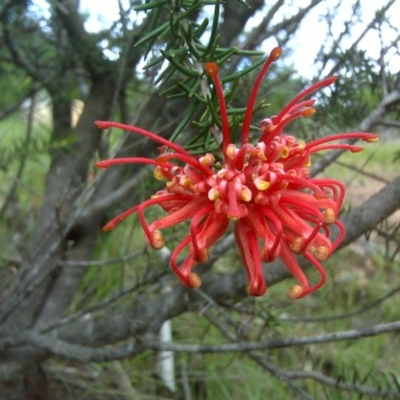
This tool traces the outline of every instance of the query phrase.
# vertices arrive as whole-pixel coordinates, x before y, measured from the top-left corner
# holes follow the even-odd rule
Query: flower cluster
[[[172,269],[183,284],[195,288],[201,286],[201,279],[193,270],[195,264],[208,261],[210,247],[226,233],[231,220],[234,225],[234,234],[247,275],[249,296],[262,296],[266,290],[266,284],[263,276],[262,263],[270,262],[279,257],[298,282],[288,290],[289,299],[298,299],[318,289],[325,283],[326,275],[320,262],[326,260],[339,245],[345,234],[344,226],[337,218],[343,202],[345,190],[341,182],[330,179],[317,179],[309,177],[312,153],[329,149],[344,149],[359,153],[363,148],[354,145],[331,142],[354,137],[369,142],[377,141],[377,135],[360,132],[338,134],[306,143],[283,133],[284,127],[296,118],[314,115],[314,100],[305,98],[317,90],[332,84],[336,80],[335,76],[324,79],[299,94],[288,103],[279,114],[260,122],[261,134],[257,144],[249,143],[250,124],[258,90],[264,76],[271,64],[281,56],[280,47],[273,49],[255,81],[248,103],[242,126],[240,147],[231,142],[230,128],[222,86],[218,76],[218,67],[213,63],[206,63],[204,72],[212,79],[219,103],[223,137],[220,158],[208,152],[201,157],[192,155],[181,146],[143,129],[118,123],[98,121],[97,126],[103,129],[114,127],[133,132],[149,138],[169,149],[154,159],[138,157],[105,160],[96,163],[96,167],[107,168],[115,164],[130,163],[142,163],[155,165],[154,175],[156,179],[166,180],[165,188],[157,193],[150,199],[126,211],[109,222],[103,229],[110,230],[130,214],[137,213],[148,242],[155,249],[161,249],[165,243],[161,230],[190,220],[189,232],[172,252],[170,261]],[[320,273],[320,280],[311,287],[294,254],[301,254],[313,264]],[[149,224],[145,217],[145,209],[158,204],[167,214]],[[340,233],[335,241],[330,240],[330,228],[334,224]],[[178,257],[185,248],[189,250],[186,259],[178,266]]]

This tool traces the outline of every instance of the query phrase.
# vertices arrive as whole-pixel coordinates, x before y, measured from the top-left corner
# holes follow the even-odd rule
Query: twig
[[[59,320],[55,323],[47,326],[41,329],[42,333],[49,331],[62,327],[75,321],[84,316],[100,310],[110,306],[116,301],[121,299],[136,291],[141,287],[157,282],[167,274],[164,271],[163,273],[155,275],[148,279],[143,280],[140,282],[131,286],[124,290],[122,290],[116,294],[105,299],[91,306],[85,308],[67,317],[63,318]]]
[[[314,318],[299,318],[281,317],[278,319],[282,321],[295,322],[326,322],[336,320],[340,320],[358,315],[369,310],[373,309],[386,300],[399,292],[400,292],[400,285],[390,291],[385,295],[363,307],[358,309],[351,312],[326,317]]]
[[[182,388],[184,400],[192,400],[192,396],[188,378],[187,367],[186,361],[182,358],[181,361],[180,366],[181,374]]]
[[[89,261],[76,260],[62,261],[58,262],[60,266],[67,267],[99,267],[117,264],[120,263],[132,260],[143,254],[143,249],[135,252],[117,258],[105,260]]]
[[[394,90],[382,99],[382,100],[378,105],[355,129],[355,131],[368,132],[372,127],[380,122],[387,111],[388,107],[399,102],[400,100],[400,91]],[[328,153],[312,164],[311,172],[311,176],[314,176],[321,172],[329,165],[337,159],[345,150],[333,150]],[[343,143],[353,144],[356,140],[348,140]]]
[[[284,382],[293,389],[297,391],[302,397],[308,400],[314,400],[306,392],[297,385],[287,378],[286,373],[273,365],[273,364],[266,360],[265,356],[263,356],[254,351],[250,351],[246,354],[274,376],[280,380]],[[205,313],[206,317],[234,344],[238,344],[240,340],[238,336],[232,332],[229,328],[218,319],[208,310]]]
[[[351,392],[355,392],[369,396],[373,396],[382,398],[387,399],[400,399],[400,395],[399,391],[397,391],[372,387],[345,382],[339,379],[330,378],[320,373],[311,371],[312,372],[300,371],[288,371],[286,375],[292,379],[311,379],[321,383],[325,385],[329,386],[345,391]]]
[[[363,175],[374,180],[381,182],[385,184],[389,184],[391,181],[379,175],[369,172],[366,171],[362,168],[366,165],[365,164],[361,167],[360,168],[348,163],[343,162],[339,160],[335,160],[335,164],[342,166],[361,175]]]
[[[219,353],[242,352],[275,349],[343,341],[375,336],[387,333],[400,331],[400,321],[389,322],[391,323],[380,324],[362,329],[357,329],[299,337],[290,337],[283,339],[276,339],[263,342],[232,343],[222,344],[188,344],[164,343],[144,341],[139,344],[128,343],[123,345],[112,347],[96,348],[74,344],[32,331],[24,331],[12,337],[8,337],[0,339],[0,351],[6,348],[19,346],[23,344],[28,344],[49,352],[69,359],[96,362],[109,361],[128,357],[142,352],[146,350],[165,351],[171,351],[179,353]]]

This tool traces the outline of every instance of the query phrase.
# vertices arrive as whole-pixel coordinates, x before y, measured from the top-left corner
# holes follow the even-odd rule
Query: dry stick
[[[263,342],[234,343],[220,344],[189,344],[163,343],[148,341],[144,341],[138,344],[132,342],[117,346],[112,347],[96,348],[74,344],[32,331],[24,331],[13,336],[0,339],[0,352],[7,348],[20,346],[24,344],[28,344],[55,355],[61,356],[71,360],[78,360],[88,362],[101,362],[114,360],[136,355],[146,350],[165,351],[171,351],[179,353],[206,353],[213,354],[220,353],[243,352],[272,349],[277,349],[315,344],[329,343],[375,336],[391,332],[396,332],[400,331],[400,320],[388,323],[375,325],[364,329],[356,329],[299,337],[290,337],[283,339],[276,339]]]
[[[99,267],[112,265],[121,263],[132,260],[138,257],[143,254],[144,250],[139,250],[117,258],[105,260],[92,261],[88,260],[80,260],[61,261],[57,264],[64,267]]]
[[[186,362],[182,357],[180,364],[182,386],[182,390],[184,398],[184,400],[192,400],[192,396],[189,381],[187,370],[187,366]]]
[[[338,378],[334,379],[317,372],[295,371],[287,371],[287,376],[292,379],[311,379],[321,383],[322,384],[333,387],[339,389],[343,391],[354,392],[365,395],[370,396],[378,397],[386,399],[396,399],[398,400],[400,395],[399,391],[391,390],[387,389],[383,389],[361,385],[354,384],[342,381]]]

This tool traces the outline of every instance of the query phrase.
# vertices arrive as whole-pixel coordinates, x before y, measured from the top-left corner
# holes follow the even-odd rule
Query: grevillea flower
[[[96,167],[107,168],[115,164],[134,163],[150,164],[155,166],[154,175],[156,179],[166,180],[165,188],[147,200],[122,213],[104,226],[103,230],[109,231],[130,214],[137,213],[147,241],[155,249],[161,249],[165,243],[161,230],[190,220],[188,233],[172,252],[170,261],[172,269],[183,284],[195,288],[201,285],[201,278],[192,271],[196,263],[208,261],[210,247],[225,234],[231,221],[234,226],[234,234],[247,275],[249,296],[261,296],[267,291],[262,269],[262,262],[270,262],[279,257],[298,282],[288,290],[289,299],[298,299],[318,289],[325,283],[326,274],[320,262],[326,260],[339,245],[345,234],[344,226],[337,218],[344,199],[345,189],[341,182],[331,179],[317,179],[309,177],[312,153],[330,149],[344,149],[353,152],[362,151],[360,147],[335,141],[352,138],[372,142],[378,139],[377,135],[360,132],[338,134],[305,143],[283,133],[285,126],[296,118],[312,116],[316,110],[312,107],[315,100],[305,98],[319,89],[330,85],[336,80],[336,76],[329,77],[313,85],[292,99],[279,114],[260,122],[261,134],[256,144],[249,143],[250,124],[257,94],[263,78],[272,63],[281,56],[281,48],[273,49],[257,77],[251,92],[242,126],[240,147],[231,142],[230,126],[222,86],[218,76],[218,67],[213,63],[205,64],[205,73],[212,79],[219,103],[223,139],[219,156],[207,153],[202,156],[193,155],[179,145],[141,128],[112,122],[96,121],[97,126],[104,129],[115,127],[136,133],[151,139],[169,149],[154,159],[138,157],[105,160],[96,163]],[[312,286],[296,260],[295,254],[301,254],[315,266],[320,275],[319,281]],[[147,208],[158,204],[167,214],[151,223],[146,222],[145,213]],[[340,233],[335,241],[330,240],[330,228],[335,224]],[[186,259],[178,266],[178,257],[185,248],[189,251]]]

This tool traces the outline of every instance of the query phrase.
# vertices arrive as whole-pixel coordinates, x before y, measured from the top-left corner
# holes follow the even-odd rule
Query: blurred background
[[[400,287],[400,167],[400,1],[336,0],[214,1],[179,0],[107,1],[81,0],[2,0],[0,7],[0,400],[99,399],[400,399],[400,314],[398,306]],[[147,246],[139,221],[133,215],[112,232],[101,232],[101,227],[121,212],[146,199],[163,186],[154,178],[152,169],[142,165],[118,166],[100,172],[92,164],[104,158],[138,156],[153,157],[159,145],[140,136],[116,130],[99,131],[94,120],[111,120],[136,125],[187,146],[194,153],[217,146],[211,129],[215,122],[204,99],[213,88],[201,73],[206,61],[217,61],[232,115],[241,117],[259,67],[271,48],[281,45],[283,57],[271,68],[260,89],[253,121],[255,139],[260,120],[275,114],[301,90],[330,75],[340,76],[334,85],[315,94],[317,113],[310,119],[289,124],[287,133],[306,141],[330,134],[356,131],[380,133],[380,140],[359,153],[328,152],[314,159],[312,174],[341,180],[348,189],[341,218],[348,232],[340,250],[325,262],[329,282],[316,293],[295,302],[286,299],[286,289],[294,283],[278,260],[263,267],[268,289],[266,295],[257,299],[246,296],[244,271],[231,233],[214,246],[209,263],[198,266],[203,282],[201,289],[184,289],[169,269],[169,255],[181,237],[181,229],[166,229],[167,247],[158,252]],[[145,215],[150,222],[162,214],[161,210],[151,207]],[[318,279],[313,270],[302,264],[311,281]]]

